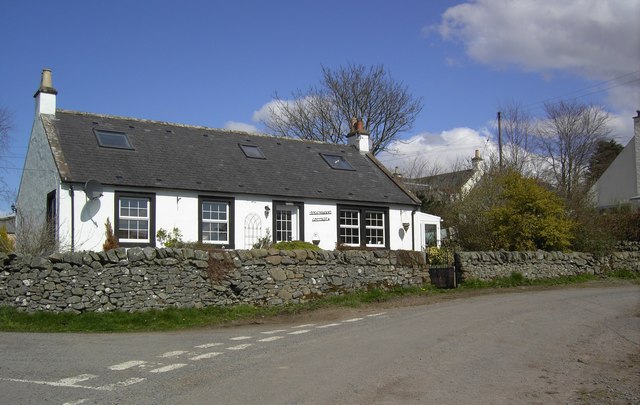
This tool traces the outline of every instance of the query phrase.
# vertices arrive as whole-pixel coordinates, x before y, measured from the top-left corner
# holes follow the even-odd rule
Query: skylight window
[[[321,155],[330,167],[337,170],[355,170],[350,164],[344,157],[340,155],[328,154],[321,153]]]
[[[252,145],[243,144],[239,144],[240,147],[244,153],[246,157],[256,159],[266,159],[266,158],[258,146]]]
[[[95,135],[99,145],[106,148],[126,149],[133,150],[133,148],[126,133],[100,130],[94,130]]]

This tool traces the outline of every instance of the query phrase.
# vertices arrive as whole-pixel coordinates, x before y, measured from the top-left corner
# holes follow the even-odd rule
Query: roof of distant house
[[[419,204],[418,200],[400,184],[393,177],[372,155],[360,153],[354,146],[340,145],[162,122],[61,110],[57,110],[55,116],[41,115],[63,181],[81,183],[93,179],[105,185],[190,190],[203,193],[257,194],[287,198],[312,198],[371,203]]]
[[[0,228],[4,226],[6,229],[8,234],[15,234],[15,224],[16,218],[15,214],[11,214],[11,215],[4,216],[0,216]]]
[[[439,191],[450,193],[460,192],[463,186],[471,179],[475,172],[473,169],[468,169],[459,171],[412,179],[408,182],[413,186],[421,186],[428,190]]]

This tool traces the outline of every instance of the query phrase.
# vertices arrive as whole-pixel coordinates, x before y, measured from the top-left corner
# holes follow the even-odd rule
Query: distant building
[[[407,179],[405,183],[414,193],[424,195],[434,201],[445,202],[455,201],[467,195],[471,190],[480,180],[484,174],[484,162],[480,155],[480,153],[477,149],[474,156],[471,160],[473,168],[430,176],[411,179]]]
[[[637,116],[633,118],[634,122],[634,135],[622,151],[594,184],[591,189],[591,193],[598,208],[605,209],[627,204],[631,204],[640,206],[640,111],[637,111]]]

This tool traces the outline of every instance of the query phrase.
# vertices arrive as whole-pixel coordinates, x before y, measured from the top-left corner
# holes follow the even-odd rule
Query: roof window
[[[94,132],[99,145],[106,148],[126,149],[133,150],[133,148],[126,133],[100,130],[95,130],[94,128]]]
[[[343,156],[339,155],[331,154],[326,154],[322,153],[320,154],[329,166],[334,169],[339,170],[355,170],[350,164]]]
[[[244,153],[246,157],[256,159],[266,159],[266,158],[263,153],[258,146],[252,145],[243,144],[239,144],[240,147]]]

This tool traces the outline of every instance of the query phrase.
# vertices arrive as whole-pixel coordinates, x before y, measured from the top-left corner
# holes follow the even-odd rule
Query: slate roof
[[[68,111],[58,109],[55,116],[41,116],[63,181],[81,183],[94,179],[105,185],[190,190],[205,194],[229,193],[234,194],[260,194],[288,199],[311,198],[386,204],[394,203],[415,205],[419,203],[371,154],[362,154],[353,146],[339,145],[162,122]],[[93,129],[127,133],[134,150],[118,149],[99,147]],[[340,154],[356,169],[352,171],[331,169],[319,153]],[[238,144],[257,145],[267,159],[252,159],[245,156]]]
[[[475,172],[472,168],[465,170],[418,178],[410,180],[410,185],[422,187],[429,190],[438,191],[449,193],[459,193],[464,185],[471,179]]]

